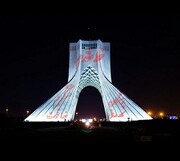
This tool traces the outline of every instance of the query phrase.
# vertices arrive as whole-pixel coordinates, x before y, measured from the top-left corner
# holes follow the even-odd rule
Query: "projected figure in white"
[[[106,42],[101,42],[100,40],[94,41],[86,41],[80,40],[76,43],[70,43],[69,69],[69,74],[68,81],[67,85],[60,90],[25,119],[25,121],[72,121],[75,116],[76,107],[80,93],[84,88],[88,86],[92,86],[96,88],[101,94],[104,106],[105,113],[107,121],[120,121],[139,120],[152,119],[146,112],[119,90],[112,84],[111,76],[110,61],[110,43]]]

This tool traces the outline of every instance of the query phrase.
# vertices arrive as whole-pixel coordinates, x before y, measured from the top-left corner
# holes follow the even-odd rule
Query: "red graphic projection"
[[[119,92],[118,97],[117,97],[111,101],[108,102],[108,106],[110,109],[109,119],[120,117],[124,117],[125,109],[125,104],[124,99],[121,92]],[[123,110],[123,111],[118,114],[113,112],[113,111],[112,107],[117,104],[120,103]]]
[[[63,95],[60,99],[60,97],[58,94],[54,100],[52,110],[49,114],[48,116],[47,114],[47,119],[55,119],[59,118],[62,119],[66,119],[68,117],[68,113],[66,110],[63,114],[60,110],[60,108],[62,104],[62,102],[72,95],[72,93],[66,94],[74,88],[74,85],[72,84],[68,84],[65,88],[65,92],[64,90]],[[56,107],[60,107],[56,110],[58,111],[53,115],[53,112]]]
[[[88,61],[93,60],[93,62],[97,62],[103,59],[104,55],[104,54],[98,52],[97,51],[95,55],[92,54],[92,51],[89,50],[85,52],[87,54],[85,55],[80,54],[76,60],[75,63],[75,68],[77,69],[80,61],[81,62],[90,62]],[[103,48],[99,49],[102,51],[103,51]]]

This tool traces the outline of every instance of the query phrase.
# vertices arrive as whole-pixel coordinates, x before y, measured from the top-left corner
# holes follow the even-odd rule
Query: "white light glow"
[[[85,124],[88,128],[90,126],[90,122],[86,121],[88,122],[85,122]]]

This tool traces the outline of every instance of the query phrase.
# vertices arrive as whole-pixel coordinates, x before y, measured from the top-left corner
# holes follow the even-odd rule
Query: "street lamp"
[[[152,114],[152,112],[151,111],[146,112],[149,113],[147,114],[151,116]]]
[[[27,109],[26,114],[29,115],[30,111],[28,110]]]
[[[159,115],[162,119],[164,115],[164,113],[162,112],[160,112]]]
[[[8,115],[9,109],[7,107],[5,110],[7,115]]]

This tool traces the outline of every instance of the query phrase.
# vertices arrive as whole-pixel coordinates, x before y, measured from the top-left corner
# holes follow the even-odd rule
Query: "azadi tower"
[[[53,96],[44,103],[28,116],[24,121],[35,121],[33,122],[42,121],[40,122],[49,121],[62,121],[60,122],[69,121],[73,121],[75,116],[76,107],[78,102],[79,95],[84,88],[88,86],[92,86],[96,88],[100,93],[102,97],[106,118],[107,121],[124,121],[143,120],[152,119],[145,111],[118,89],[112,84],[111,76],[110,59],[110,42],[103,42],[99,40],[89,41],[80,40],[74,43],[70,43],[69,50],[69,70],[68,83],[60,90]]]

